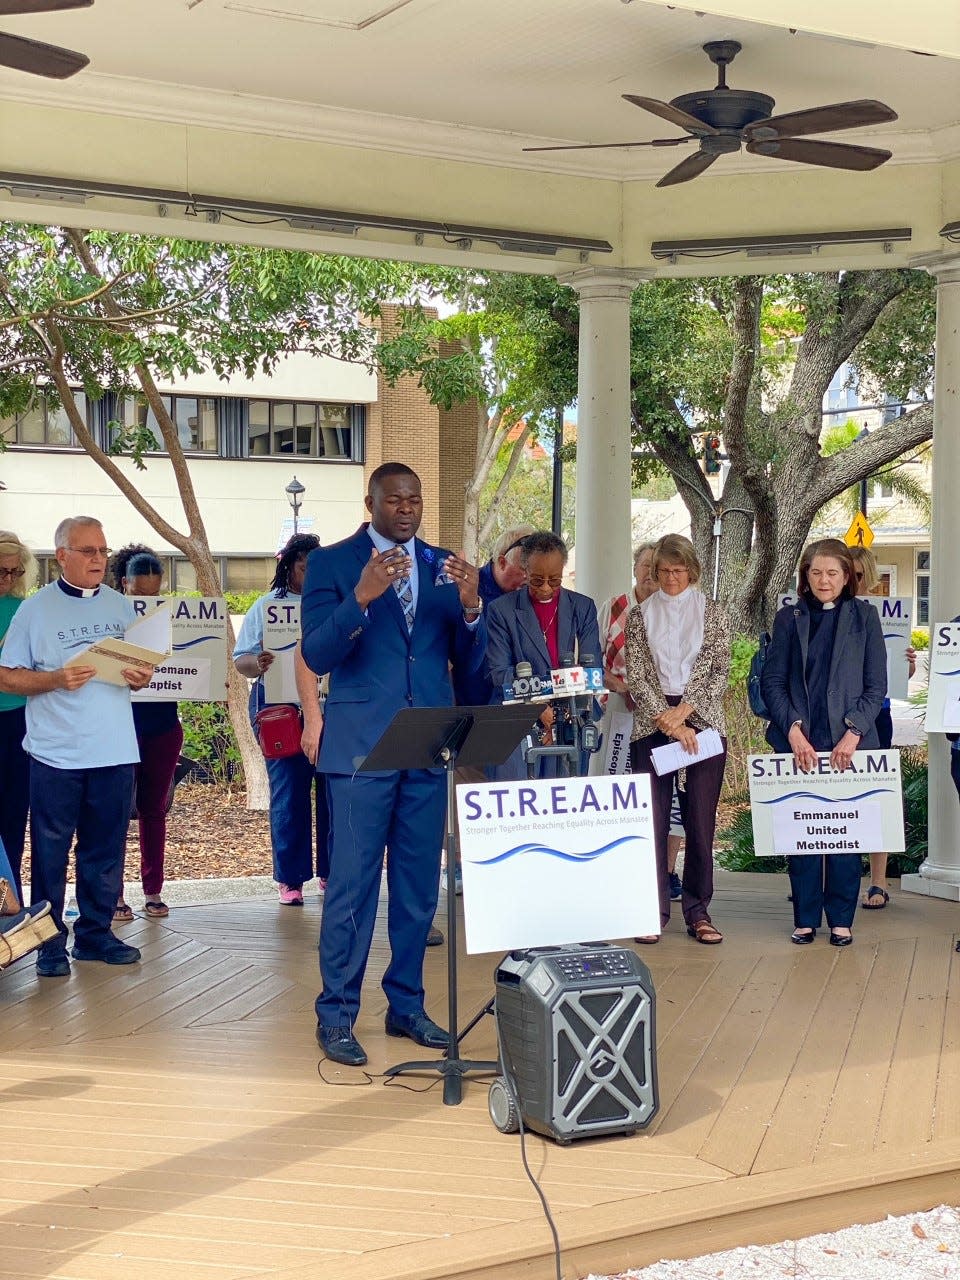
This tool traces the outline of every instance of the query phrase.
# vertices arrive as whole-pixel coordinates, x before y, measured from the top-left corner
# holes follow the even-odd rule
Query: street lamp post
[[[300,483],[294,475],[292,481],[284,488],[293,511],[293,536],[297,536],[298,532],[298,517],[302,502],[302,496],[305,492],[305,486]]]

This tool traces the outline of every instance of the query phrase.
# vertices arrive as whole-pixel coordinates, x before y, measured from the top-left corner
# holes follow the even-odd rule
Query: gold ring
[[[388,566],[387,571],[387,573],[391,576],[393,576],[395,571],[394,570],[393,566]]]

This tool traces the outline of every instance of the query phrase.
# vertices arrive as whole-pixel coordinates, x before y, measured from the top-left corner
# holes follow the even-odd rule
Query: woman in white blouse
[[[691,541],[681,535],[667,535],[655,545],[651,570],[659,589],[629,612],[626,636],[627,686],[635,708],[630,761],[633,771],[650,774],[662,927],[669,922],[671,904],[666,853],[674,775],[657,776],[649,754],[656,747],[675,739],[691,754],[697,751],[696,732],[712,726],[724,739],[724,752],[687,767],[679,782],[679,798],[686,838],[681,905],[689,936],[706,945],[722,943],[722,933],[712,925],[709,912],[713,891],[713,842],[726,756],[723,703],[730,663],[729,621],[719,603],[707,600],[697,586],[702,571]],[[657,934],[637,940],[656,943]]]

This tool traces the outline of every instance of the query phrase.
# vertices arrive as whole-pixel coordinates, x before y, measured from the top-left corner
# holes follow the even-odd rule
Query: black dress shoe
[[[388,1010],[385,1020],[385,1030],[388,1035],[398,1037],[405,1036],[421,1046],[433,1049],[445,1049],[449,1042],[448,1033],[431,1020],[424,1012],[406,1016]]]
[[[443,945],[445,941],[444,935],[440,929],[435,926],[431,926],[426,941],[426,946],[430,947]]]
[[[831,928],[829,940],[830,945],[838,947],[843,947],[851,945],[853,941],[852,934],[842,935],[837,933]]]
[[[141,953],[139,949],[129,945],[112,936],[108,941],[97,947],[89,947],[82,944],[75,944],[72,949],[72,954],[75,959],[83,961],[96,961],[112,965],[126,965],[137,963],[141,958]]]
[[[791,936],[791,942],[797,945],[806,945],[812,943],[816,936],[817,930],[814,928],[802,933],[796,929]]]
[[[346,1026],[326,1027],[318,1024],[316,1031],[317,1041],[328,1059],[343,1065],[352,1066],[364,1066],[367,1062],[367,1055],[353,1034],[351,1028]]]

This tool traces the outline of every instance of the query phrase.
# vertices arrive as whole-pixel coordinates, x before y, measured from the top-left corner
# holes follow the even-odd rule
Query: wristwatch
[[[463,614],[466,620],[474,620],[482,614],[483,608],[483,600],[480,598],[477,605],[472,607],[463,607]]]

